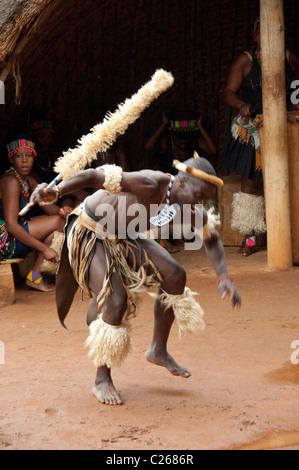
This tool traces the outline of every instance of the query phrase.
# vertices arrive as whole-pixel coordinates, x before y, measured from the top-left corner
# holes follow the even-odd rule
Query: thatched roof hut
[[[177,106],[201,109],[204,113],[205,124],[218,146],[218,154],[214,164],[221,170],[221,152],[230,121],[230,113],[223,103],[222,92],[230,62],[240,51],[253,47],[252,32],[253,21],[259,13],[259,0],[231,0],[84,0],[0,0],[0,80],[5,81],[5,104],[0,104],[0,144],[5,144],[9,135],[13,132],[24,130],[32,110],[41,110],[55,123],[58,150],[64,150],[75,145],[79,137],[88,132],[91,126],[102,119],[107,110],[114,111],[118,103],[128,97],[147,81],[158,67],[172,72],[175,78],[175,85],[147,109],[140,118],[127,132],[127,140],[133,168],[154,167],[153,155],[148,155],[142,150],[145,140],[161,121],[161,110]],[[285,0],[285,18],[288,47],[299,55],[299,6],[297,0]],[[1,167],[5,166],[6,155],[4,150],[1,156]]]

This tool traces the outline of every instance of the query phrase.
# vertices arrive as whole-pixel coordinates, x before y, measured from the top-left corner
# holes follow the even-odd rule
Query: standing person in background
[[[35,143],[37,157],[35,159],[32,171],[32,174],[38,183],[43,182],[49,183],[58,175],[53,169],[56,161],[60,156],[58,152],[55,148],[55,131],[51,120],[42,115],[37,115],[37,119],[30,121],[28,133]],[[73,194],[59,201],[59,206],[69,213],[89,195],[88,191],[83,190]]]
[[[129,172],[131,169],[127,153],[124,139],[124,135],[119,135],[115,143],[109,148],[108,148],[106,152],[99,152],[98,154],[97,165],[108,164],[114,164],[121,167],[124,171]]]
[[[184,161],[194,157],[194,151],[203,156],[215,154],[217,150],[214,143],[202,124],[203,115],[199,112],[181,111],[173,111],[168,113],[164,111],[163,116],[162,123],[147,141],[145,145],[145,150],[149,151],[156,150],[158,161],[158,169],[163,172],[169,174],[176,175],[177,171],[173,165],[173,160],[176,159],[180,161]],[[167,249],[170,253],[174,253],[180,250],[181,240],[175,240],[171,237],[166,240],[160,232],[157,242]],[[169,231],[172,232],[172,226]]]
[[[158,163],[158,169],[164,173],[177,174],[177,170],[172,165],[173,159],[177,159],[181,161],[185,161],[189,158],[193,158],[195,150],[200,155],[206,158],[210,155],[217,153],[216,147],[210,136],[203,126],[202,121],[203,117],[202,113],[186,111],[175,111],[168,113],[164,111],[162,115],[162,123],[156,131],[150,136],[145,145],[144,150],[149,151],[153,150],[157,153]]]
[[[28,133],[34,142],[35,142],[37,157],[34,162],[33,169],[33,174],[35,174],[36,179],[42,181],[49,183],[55,178],[56,174],[53,170],[55,162],[59,156],[58,152],[54,148],[54,142],[55,132],[51,121],[48,119],[42,118],[44,119],[35,120],[29,124]]]
[[[231,228],[238,231],[244,236],[243,244],[237,252],[243,256],[248,256],[256,251],[256,235],[266,233],[265,210],[263,191],[263,178],[259,134],[253,122],[254,117],[258,114],[262,114],[262,91],[261,68],[262,53],[260,47],[260,19],[256,18],[254,25],[254,39],[257,46],[255,50],[251,52],[245,51],[232,63],[224,92],[224,100],[237,114],[232,121],[231,130],[223,151],[223,165],[241,176],[241,191],[233,195]],[[285,64],[286,76],[287,108],[291,108],[290,96],[292,91],[291,84],[295,77],[299,77],[299,58],[287,50]]]

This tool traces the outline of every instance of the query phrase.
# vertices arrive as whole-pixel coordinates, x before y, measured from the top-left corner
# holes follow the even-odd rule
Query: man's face
[[[212,184],[199,179],[200,178],[192,178],[182,177],[179,181],[178,189],[177,194],[177,202],[182,209],[183,204],[189,204],[193,205],[198,204],[204,204],[215,195],[216,191],[216,187]]]
[[[45,151],[49,150],[53,142],[54,138],[54,133],[52,130],[48,129],[40,129],[36,135],[36,140],[38,143],[41,149],[41,150]]]
[[[173,135],[173,141],[176,147],[182,150],[184,150],[188,148],[193,142],[193,136],[189,135],[179,134],[175,135]]]

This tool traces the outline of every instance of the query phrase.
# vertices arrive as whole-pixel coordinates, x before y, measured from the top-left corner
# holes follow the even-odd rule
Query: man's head
[[[50,149],[54,139],[55,132],[52,125],[51,121],[47,119],[42,119],[31,122],[29,132],[32,137],[39,147],[39,149],[46,152]]]
[[[180,132],[172,132],[172,136],[173,142],[178,149],[185,150],[189,148],[189,147],[194,148],[194,147],[196,143],[196,134],[194,133]]]
[[[215,195],[217,186],[223,185],[222,180],[216,176],[216,173],[213,167],[208,160],[201,158],[192,158],[187,160],[178,168],[179,172],[176,178],[176,202],[182,207],[183,204],[204,204]],[[197,173],[192,174],[192,169],[199,170]]]

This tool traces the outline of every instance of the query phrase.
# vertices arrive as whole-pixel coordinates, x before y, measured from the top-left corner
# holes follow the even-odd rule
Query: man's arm
[[[218,278],[218,288],[222,299],[230,292],[231,302],[233,307],[241,307],[241,299],[239,295],[238,291],[236,287],[233,283],[228,274],[225,254],[221,238],[217,229],[209,240],[204,240],[204,246],[207,254],[217,274]]]
[[[43,202],[48,204],[56,201],[58,196],[61,197],[87,187],[97,190],[101,189],[105,189],[105,182],[106,178],[105,171],[97,169],[88,169],[79,172],[71,177],[66,181],[62,181],[58,186],[48,189],[46,183],[40,184],[31,195],[30,202]],[[134,194],[137,196],[149,197],[151,193],[155,193],[158,188],[157,178],[153,177],[153,171],[149,170],[142,170],[144,171],[132,172],[121,172],[120,190],[123,192],[129,192]],[[114,168],[119,169],[119,167]]]
[[[197,126],[199,127],[200,133],[199,137],[197,141],[199,148],[206,152],[210,154],[214,154],[218,151],[211,137],[202,124],[203,117],[202,113],[197,122]]]
[[[169,125],[169,120],[167,112],[164,111],[162,115],[163,119],[161,124],[158,128],[148,139],[145,144],[144,149],[144,150],[149,151],[151,151],[155,149],[161,137],[166,130]],[[164,148],[163,151],[165,150]]]

